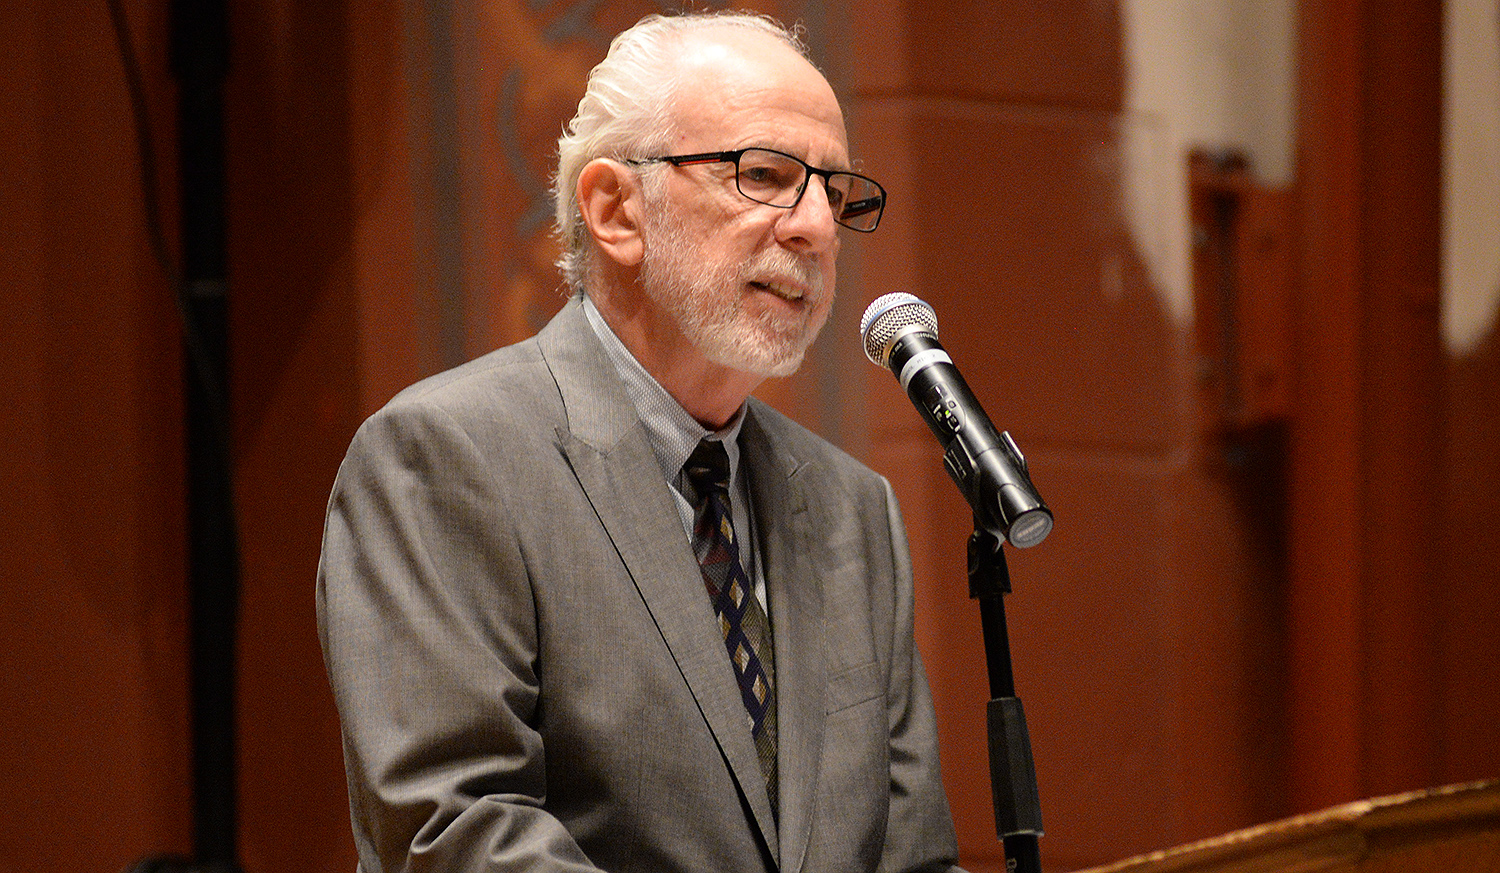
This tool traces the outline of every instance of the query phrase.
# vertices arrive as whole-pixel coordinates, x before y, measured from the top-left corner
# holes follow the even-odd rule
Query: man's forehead
[[[811,160],[847,159],[847,146],[841,109],[828,81],[797,50],[770,34],[727,26],[692,35],[681,59],[680,82],[673,114],[684,143],[700,136],[715,141],[697,143],[705,149],[772,145],[799,146],[798,151],[815,148],[820,154],[800,155]]]

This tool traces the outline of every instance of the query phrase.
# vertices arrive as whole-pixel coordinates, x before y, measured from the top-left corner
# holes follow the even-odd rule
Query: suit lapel
[[[780,854],[777,834],[740,693],[694,557],[685,536],[677,510],[639,419],[579,305],[571,303],[539,337],[540,347],[557,382],[569,423],[558,431],[559,444],[650,613],[659,632],[732,771],[773,858]]]
[[[821,762],[827,663],[822,588],[817,582],[816,555],[810,544],[809,517],[803,462],[784,454],[784,448],[771,438],[752,404],[741,438],[759,535],[759,556],[768,588],[776,666],[781,851],[779,858],[782,871],[799,871],[810,839],[813,795]]]

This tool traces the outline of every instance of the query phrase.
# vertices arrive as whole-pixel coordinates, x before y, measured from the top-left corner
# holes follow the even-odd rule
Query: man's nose
[[[777,224],[778,240],[792,248],[812,252],[823,252],[837,245],[837,227],[825,184],[821,178],[814,177],[807,180],[807,186],[797,205],[783,214]]]

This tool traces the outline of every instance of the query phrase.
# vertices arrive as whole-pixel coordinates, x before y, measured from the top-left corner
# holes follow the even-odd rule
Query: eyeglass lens
[[[791,207],[797,203],[808,176],[807,166],[795,158],[771,150],[748,149],[738,159],[737,184],[742,194],[756,201],[779,207]],[[883,206],[883,193],[877,184],[867,178],[850,173],[834,172],[827,177],[828,199],[836,220],[840,223],[857,230],[872,230],[878,222]]]

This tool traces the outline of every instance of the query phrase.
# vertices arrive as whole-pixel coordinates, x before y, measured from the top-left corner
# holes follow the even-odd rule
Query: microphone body
[[[868,358],[892,371],[943,448],[945,468],[974,511],[977,522],[994,535],[1019,547],[1030,547],[1040,542],[1052,530],[1053,516],[1031,482],[1026,461],[1010,435],[995,428],[937,337],[935,314],[929,305],[910,294],[898,293],[879,297],[867,310],[860,326]]]

